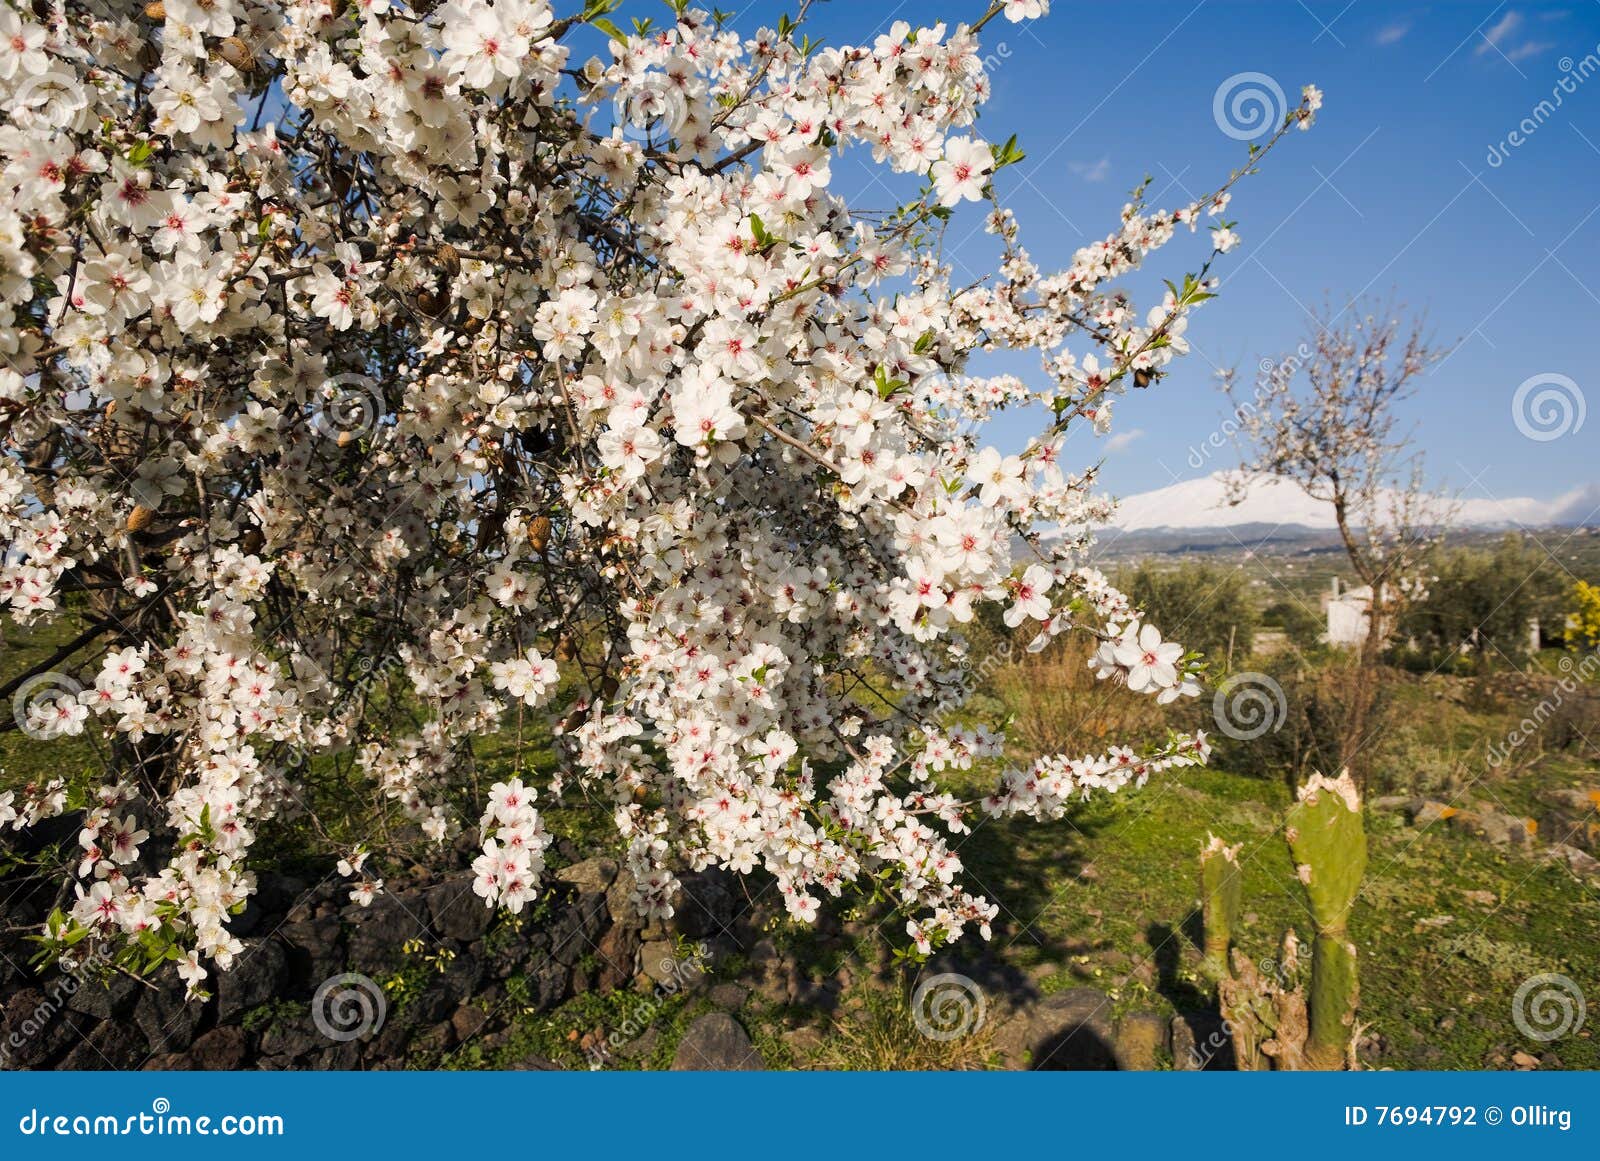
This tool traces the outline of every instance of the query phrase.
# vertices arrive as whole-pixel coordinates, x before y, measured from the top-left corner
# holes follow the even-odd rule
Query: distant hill
[[[1229,506],[1222,472],[1123,498],[1112,528],[1124,534],[1198,532],[1214,535],[1218,529],[1228,529],[1241,541],[1246,530],[1256,540],[1313,535],[1336,528],[1332,506],[1309,497],[1291,482],[1260,476],[1251,481],[1242,503]],[[1589,484],[1549,500],[1518,497],[1501,499],[1469,498],[1457,500],[1453,524],[1462,528],[1505,529],[1583,525],[1600,519],[1600,484]],[[1117,535],[1109,528],[1102,538]]]

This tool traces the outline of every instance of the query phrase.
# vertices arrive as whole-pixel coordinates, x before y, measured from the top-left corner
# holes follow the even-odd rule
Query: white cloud
[[[1136,440],[1146,434],[1143,429],[1133,429],[1121,432],[1110,437],[1106,442],[1106,449],[1108,453],[1115,453],[1123,451]]]
[[[1552,42],[1541,42],[1529,41],[1511,48],[1507,53],[1508,59],[1513,62],[1529,58],[1544,52],[1553,47]]]
[[[1092,163],[1084,162],[1069,162],[1069,170],[1086,182],[1095,183],[1102,181],[1109,175],[1111,165],[1108,156]]]
[[[1398,21],[1381,28],[1376,36],[1377,44],[1385,46],[1395,44],[1402,40],[1409,32],[1412,26],[1409,21]]]
[[[1512,9],[1487,31],[1482,33],[1483,41],[1475,50],[1475,55],[1483,55],[1496,48],[1520,26],[1522,19],[1521,14]]]

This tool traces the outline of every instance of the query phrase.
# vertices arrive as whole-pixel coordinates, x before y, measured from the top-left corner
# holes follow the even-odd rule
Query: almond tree
[[[1338,767],[1356,771],[1364,788],[1369,721],[1379,693],[1381,655],[1404,607],[1422,593],[1421,564],[1452,515],[1451,506],[1423,488],[1422,455],[1414,447],[1412,432],[1397,415],[1397,407],[1415,393],[1420,375],[1447,352],[1432,343],[1422,316],[1407,318],[1392,303],[1354,302],[1337,311],[1325,306],[1313,319],[1296,351],[1264,362],[1248,398],[1231,371],[1222,380],[1236,417],[1235,438],[1244,461],[1228,482],[1236,503],[1255,479],[1264,475],[1291,481],[1308,495],[1329,504],[1351,569],[1371,593],[1364,636],[1357,651],[1357,677],[1351,684],[1339,745]]]
[[[684,866],[763,874],[800,921],[848,888],[893,899],[919,949],[988,926],[996,907],[966,889],[954,840],[985,812],[1057,817],[1072,800],[1205,759],[1204,734],[1006,768],[997,732],[940,725],[969,689],[963,627],[988,603],[1045,639],[1072,630],[1098,642],[1097,673],[1164,700],[1198,692],[1195,663],[1079,558],[1084,540],[1039,534],[1104,518],[1110,506],[1057,460],[1069,427],[1104,423],[1112,395],[1161,380],[1235,232],[1215,215],[1263,150],[1200,201],[1165,210],[1132,199],[1112,230],[1053,273],[1036,267],[999,195],[1019,147],[979,137],[974,124],[989,87],[977,34],[992,21],[1043,15],[1046,0],[991,2],[968,24],[892,25],[870,44],[817,47],[800,16],[744,36],[681,0],[622,31],[607,0],[556,7],[547,0],[153,0],[44,0],[0,10],[0,409],[0,593],[18,625],[71,617],[67,644],[10,682],[13,721],[36,741],[91,740],[106,765],[99,787],[52,781],[0,793],[0,827],[82,810],[81,848],[48,931],[61,948],[120,941],[140,968],[171,959],[194,987],[239,953],[228,922],[255,888],[249,855],[264,825],[285,825],[368,901],[410,848],[471,831],[483,903],[518,911],[539,893],[549,835],[535,798],[597,802],[612,815],[647,913],[667,912]],[[537,789],[523,763],[480,791],[475,746],[538,715],[554,732],[558,773]],[[990,278],[959,281],[943,249],[944,223],[974,202],[1003,254]],[[1117,281],[1182,232],[1202,241],[1165,296],[1138,309]],[[846,151],[879,166],[906,198],[890,212],[854,209],[829,186]],[[1038,404],[1047,420],[1020,455],[984,446],[984,422],[1000,409]],[[965,374],[968,352],[999,347],[1037,352],[1040,382]],[[336,837],[310,790],[334,781],[370,820],[365,841]],[[994,790],[979,801],[954,792],[949,773],[995,758]],[[1310,123],[1321,96],[1309,87],[1262,149]]]

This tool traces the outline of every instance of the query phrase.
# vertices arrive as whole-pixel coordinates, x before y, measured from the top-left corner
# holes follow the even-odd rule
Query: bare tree
[[[1419,571],[1424,558],[1454,514],[1454,505],[1424,490],[1421,453],[1414,447],[1414,431],[1396,415],[1396,406],[1414,394],[1421,374],[1448,351],[1432,343],[1423,315],[1409,316],[1395,304],[1356,301],[1337,311],[1324,306],[1295,352],[1264,363],[1247,398],[1232,371],[1223,375],[1224,389],[1234,406],[1235,438],[1243,463],[1229,479],[1231,502],[1241,501],[1252,481],[1265,475],[1293,482],[1311,497],[1330,503],[1353,572],[1371,590],[1366,633],[1357,653],[1357,675],[1351,686],[1340,734],[1339,766],[1351,768],[1365,788],[1367,777],[1362,755],[1381,678],[1379,663],[1386,642],[1405,606],[1421,592]]]

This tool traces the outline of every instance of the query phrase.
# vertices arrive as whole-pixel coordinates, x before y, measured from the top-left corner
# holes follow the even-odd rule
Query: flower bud
[[[237,36],[230,36],[222,39],[218,51],[222,58],[241,73],[249,73],[254,71],[256,63],[254,55],[247,44]]]

